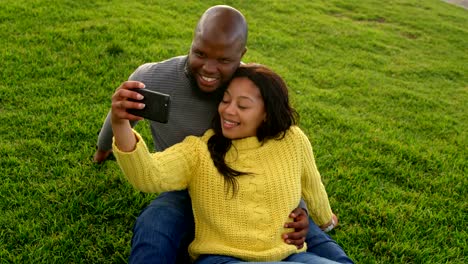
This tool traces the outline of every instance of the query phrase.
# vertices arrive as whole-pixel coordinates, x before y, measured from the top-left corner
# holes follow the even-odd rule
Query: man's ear
[[[247,47],[245,47],[242,53],[241,59],[243,56],[244,56],[247,51]]]

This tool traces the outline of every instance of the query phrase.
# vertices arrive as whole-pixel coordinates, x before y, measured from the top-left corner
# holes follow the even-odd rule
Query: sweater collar
[[[256,136],[251,136],[253,137],[249,137],[240,139],[232,140],[232,145],[239,151],[246,150],[255,149],[259,148],[262,144],[262,142],[259,142]]]

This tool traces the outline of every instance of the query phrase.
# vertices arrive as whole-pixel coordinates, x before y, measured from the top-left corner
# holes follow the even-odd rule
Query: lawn
[[[318,166],[329,195],[332,207],[339,217],[341,226],[330,233],[356,263],[468,263],[467,134],[468,122],[468,10],[438,0],[352,1],[341,0],[301,1],[167,1],[1,0],[0,5],[0,178],[0,263],[125,263],[129,253],[132,226],[137,215],[156,196],[137,192],[126,182],[114,160],[98,165],[92,162],[98,132],[110,107],[110,98],[114,90],[142,63],[161,60],[188,53],[195,22],[207,7],[221,3],[232,5],[244,13],[249,23],[248,51],[243,61],[264,63],[281,74],[289,85],[293,102],[301,116],[300,123],[312,142]],[[149,140],[150,134],[147,124],[143,121],[136,127]]]

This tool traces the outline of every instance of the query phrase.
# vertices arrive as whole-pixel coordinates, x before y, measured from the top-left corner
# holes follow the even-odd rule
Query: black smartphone
[[[144,88],[142,89],[136,89],[132,90],[139,93],[145,97],[141,100],[129,99],[131,101],[143,103],[145,104],[145,108],[141,109],[127,109],[127,112],[137,116],[143,117],[143,118],[162,123],[167,123],[169,118],[170,96],[166,94],[153,91]]]

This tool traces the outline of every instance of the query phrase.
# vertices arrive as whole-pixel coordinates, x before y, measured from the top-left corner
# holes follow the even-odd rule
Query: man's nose
[[[208,73],[215,73],[217,70],[217,60],[207,59],[204,64],[203,66],[203,70]]]

